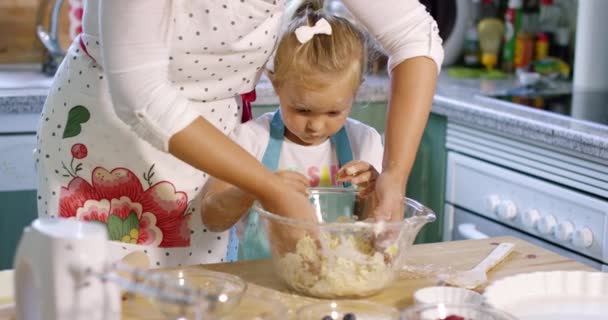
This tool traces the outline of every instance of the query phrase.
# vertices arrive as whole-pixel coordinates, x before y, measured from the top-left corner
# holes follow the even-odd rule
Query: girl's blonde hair
[[[290,21],[280,39],[278,47],[274,57],[273,71],[268,73],[275,87],[279,87],[287,81],[296,81],[297,84],[310,89],[317,89],[337,78],[351,77],[354,92],[359,87],[367,64],[366,38],[362,30],[346,19],[326,13],[323,9],[323,0],[301,0],[291,4],[296,8]],[[313,26],[322,17],[331,25],[332,35],[318,34],[314,35],[310,40],[301,44],[296,37],[295,30],[301,26]]]

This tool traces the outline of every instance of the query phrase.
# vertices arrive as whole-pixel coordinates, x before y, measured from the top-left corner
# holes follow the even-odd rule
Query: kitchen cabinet
[[[37,217],[36,192],[36,178],[33,153],[36,143],[36,134],[0,134],[0,270],[12,267],[13,256],[23,228],[29,224]]]
[[[447,153],[445,146],[447,121],[445,116],[431,114],[423,135],[414,165],[407,186],[407,196],[412,198],[431,208],[437,214],[437,220],[425,226],[418,235],[416,242],[420,243],[437,242],[442,241],[443,225],[443,215],[445,196],[445,178]],[[386,102],[378,103],[358,103],[353,106],[350,117],[365,123],[375,128],[379,133],[384,134],[385,126]],[[277,106],[264,105],[264,106],[253,106],[254,117],[276,110]]]
[[[14,191],[8,192],[4,191],[0,192],[0,270],[12,268],[15,251],[23,229],[33,221],[37,217],[36,190],[28,190],[26,191]]]
[[[437,219],[435,222],[425,225],[417,237],[416,243],[442,242],[443,227],[445,192],[447,153],[445,145],[446,141],[446,133],[447,121],[446,117],[432,113],[427,123],[417,154],[415,162],[409,177],[406,192],[407,196],[416,200],[430,208],[436,213]]]

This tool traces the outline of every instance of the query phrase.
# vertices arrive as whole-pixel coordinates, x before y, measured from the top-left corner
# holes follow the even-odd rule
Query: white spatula
[[[483,284],[487,281],[487,272],[499,263],[512,252],[514,245],[513,243],[501,243],[485,258],[476,266],[469,270],[458,272],[447,277],[443,280],[449,284],[455,286],[469,289],[473,289]]]

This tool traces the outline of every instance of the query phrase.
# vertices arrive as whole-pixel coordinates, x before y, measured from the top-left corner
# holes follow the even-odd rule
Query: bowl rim
[[[284,224],[297,227],[322,227],[329,230],[334,229],[355,228],[353,229],[377,228],[379,227],[389,229],[396,228],[400,228],[405,224],[414,224],[422,222],[427,223],[435,221],[436,215],[434,211],[416,200],[403,196],[403,202],[406,207],[414,207],[420,214],[399,221],[391,222],[384,221],[374,222],[359,221],[347,222],[333,222],[329,223],[319,222],[311,223],[313,222],[299,220],[278,215],[268,211],[262,208],[260,203],[257,200],[252,207],[253,210],[263,217],[278,221]],[[310,194],[349,194],[356,195],[357,191],[353,188],[325,187],[315,187],[307,189]]]
[[[493,315],[499,316],[500,318],[510,320],[515,320],[519,319],[507,312],[489,305],[485,304],[461,303],[431,303],[429,304],[414,304],[407,308],[402,311],[401,314],[405,319],[408,319],[408,316],[415,312],[425,310],[432,310],[438,308],[439,306],[443,306],[446,308],[467,308],[475,310],[480,310],[480,309]]]
[[[372,301],[364,300],[348,299],[343,300],[331,300],[319,301],[306,304],[298,308],[295,313],[297,318],[305,312],[309,310],[324,306],[331,306],[333,304],[341,305],[339,304],[351,304],[364,305],[372,307],[376,310],[386,310],[385,313],[393,315],[398,319],[401,315],[400,311],[396,308],[392,306]]]
[[[458,293],[462,296],[475,297],[475,299],[479,300],[479,305],[482,305],[485,299],[483,295],[473,290],[468,289],[464,288],[447,286],[427,286],[429,287],[424,287],[417,290],[413,293],[414,302],[418,304],[439,304],[443,302],[437,301],[431,301],[430,299],[426,299],[435,292],[453,292]],[[477,304],[475,303],[469,302],[466,304]],[[454,304],[454,302],[450,303],[449,302],[446,304]]]
[[[192,269],[186,268],[179,268],[175,269],[156,270],[155,272],[166,277],[175,277],[176,279],[185,278],[189,276],[196,277],[201,277],[221,279],[222,280],[227,281],[238,286],[238,290],[234,291],[239,293],[236,295],[242,297],[248,289],[248,283],[242,278],[236,275],[228,273],[216,271],[211,270],[203,268]],[[192,289],[196,289],[188,285],[184,286]]]
[[[270,297],[263,297],[256,293],[252,294],[246,294],[242,296],[240,301],[238,305],[232,310],[231,310],[226,314],[219,317],[220,320],[233,319],[239,319],[234,317],[237,315],[231,315],[232,312],[236,312],[242,302],[249,299],[249,300],[272,306],[273,313],[279,314],[283,318],[289,314],[289,309],[287,305],[278,299]]]

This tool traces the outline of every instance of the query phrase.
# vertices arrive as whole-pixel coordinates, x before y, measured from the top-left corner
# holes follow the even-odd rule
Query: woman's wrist
[[[283,183],[279,177],[274,174],[270,173],[263,179],[261,184],[255,189],[253,194],[254,198],[263,203],[271,200],[271,198],[275,197],[283,191],[285,190]]]
[[[384,168],[381,174],[390,179],[394,184],[399,186],[404,193],[408,179],[408,175],[406,171],[407,170],[405,170],[399,166],[395,165],[390,165],[389,163],[388,167]]]

